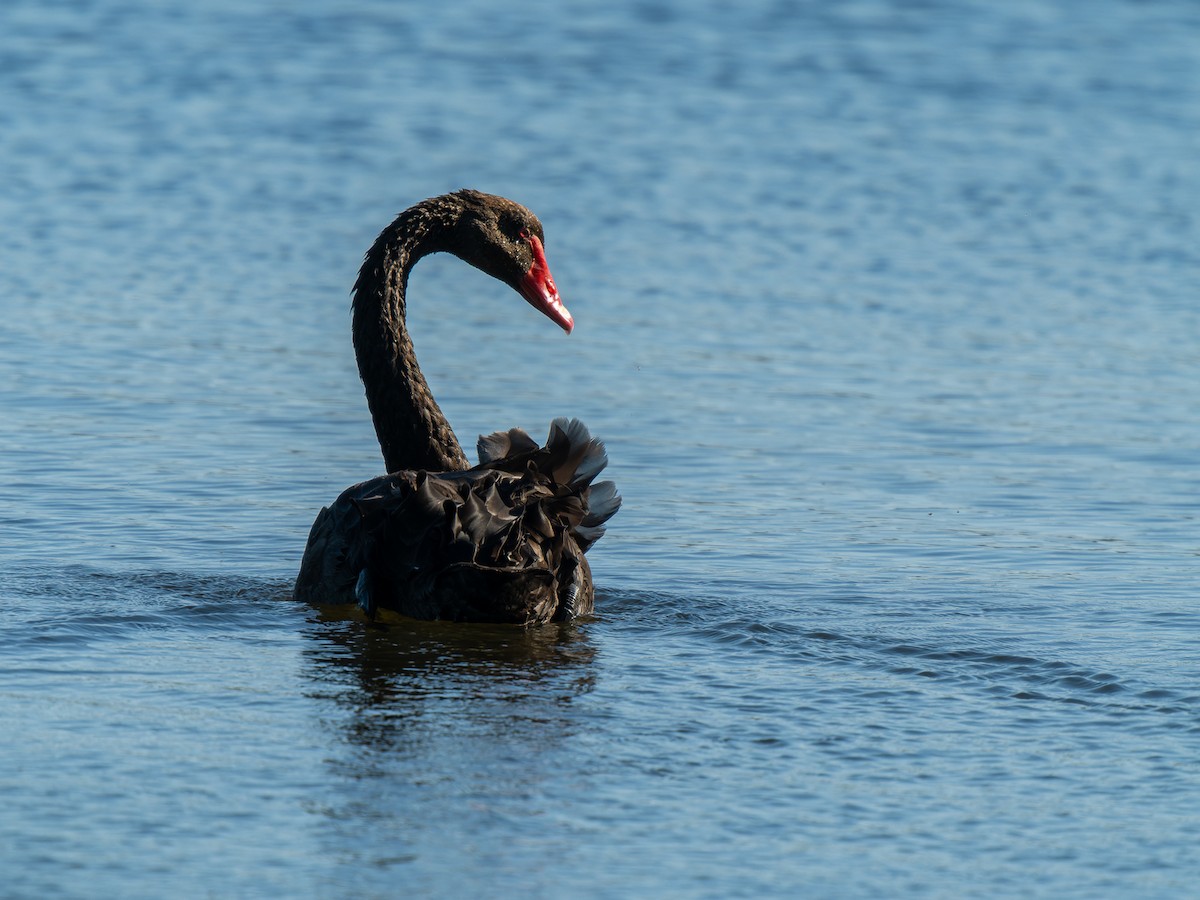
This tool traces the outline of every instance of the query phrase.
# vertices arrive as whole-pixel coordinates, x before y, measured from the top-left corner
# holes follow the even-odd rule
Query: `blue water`
[[[798,3],[539,2],[520,4],[26,2],[0,6],[0,807],[0,896],[1182,897],[1200,880],[1200,311],[1200,11],[1192,2]],[[568,339],[502,286],[450,257],[423,260],[410,281],[411,324],[428,379],[462,440],[515,424],[541,434],[554,415],[578,415],[606,440],[625,506],[590,556],[600,588],[595,619],[530,631],[414,622],[371,631],[350,612],[300,607],[288,595],[313,514],[345,487],[382,470],[349,342],[349,293],[364,249],[396,212],[421,198],[465,185],[514,197],[543,218],[550,264],[578,328]]]

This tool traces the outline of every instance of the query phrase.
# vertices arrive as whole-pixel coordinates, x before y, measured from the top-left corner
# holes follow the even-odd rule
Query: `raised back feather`
[[[578,420],[556,419],[543,447],[518,428],[479,438],[481,464],[469,470],[438,473],[402,471],[351,487],[316,521],[309,545],[301,569],[296,596],[309,600],[317,589],[329,591],[323,602],[359,602],[371,615],[381,607],[415,617],[517,622],[527,625],[590,613],[595,595],[584,553],[604,532],[604,523],[619,509],[620,499],[612,482],[591,483],[608,462],[604,448]],[[333,522],[339,523],[334,533],[325,533]],[[342,540],[335,551],[330,544]]]

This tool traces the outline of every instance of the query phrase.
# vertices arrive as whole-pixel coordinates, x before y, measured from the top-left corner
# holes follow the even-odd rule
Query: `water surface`
[[[631,3],[459,4],[436,10],[363,0],[348,4],[8,3],[0,13],[0,219],[7,225],[0,255],[0,630],[0,873],[10,896],[858,896],[1184,896],[1200,875],[1200,634],[1198,561],[1200,284],[1200,16],[1190,3],[847,3],[834,6]],[[579,325],[568,339],[504,288],[451,258],[423,260],[410,281],[412,327],[427,376],[461,439],[517,424],[539,434],[556,414],[579,415],[606,440],[625,506],[591,556],[600,588],[596,619],[531,631],[399,622],[371,630],[351,612],[300,607],[288,597],[312,515],[342,489],[382,468],[349,345],[349,292],[364,248],[404,205],[464,185],[513,196],[542,216],[554,275]]]

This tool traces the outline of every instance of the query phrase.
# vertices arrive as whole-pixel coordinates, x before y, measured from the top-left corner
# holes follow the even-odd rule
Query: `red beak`
[[[530,304],[559,325],[569,334],[573,328],[573,318],[561,301],[547,263],[541,241],[534,235],[530,235],[529,240],[533,253],[533,262],[530,268],[520,281],[519,292]]]

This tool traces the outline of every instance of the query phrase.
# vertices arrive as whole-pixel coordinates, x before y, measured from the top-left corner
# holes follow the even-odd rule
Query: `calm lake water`
[[[0,9],[0,601],[0,895],[7,897],[291,896],[752,897],[1187,896],[1200,878],[1200,217],[1200,7],[1187,2],[519,3],[8,1]],[[505,288],[450,257],[422,261],[410,284],[413,330],[428,378],[461,439],[518,424],[541,436],[554,415],[578,415],[606,440],[625,506],[591,556],[600,588],[595,619],[532,631],[413,622],[370,631],[351,611],[304,608],[288,598],[310,523],[323,502],[383,468],[350,349],[348,297],[364,249],[402,207],[463,185],[512,196],[541,215],[555,278],[578,323],[569,339]]]

